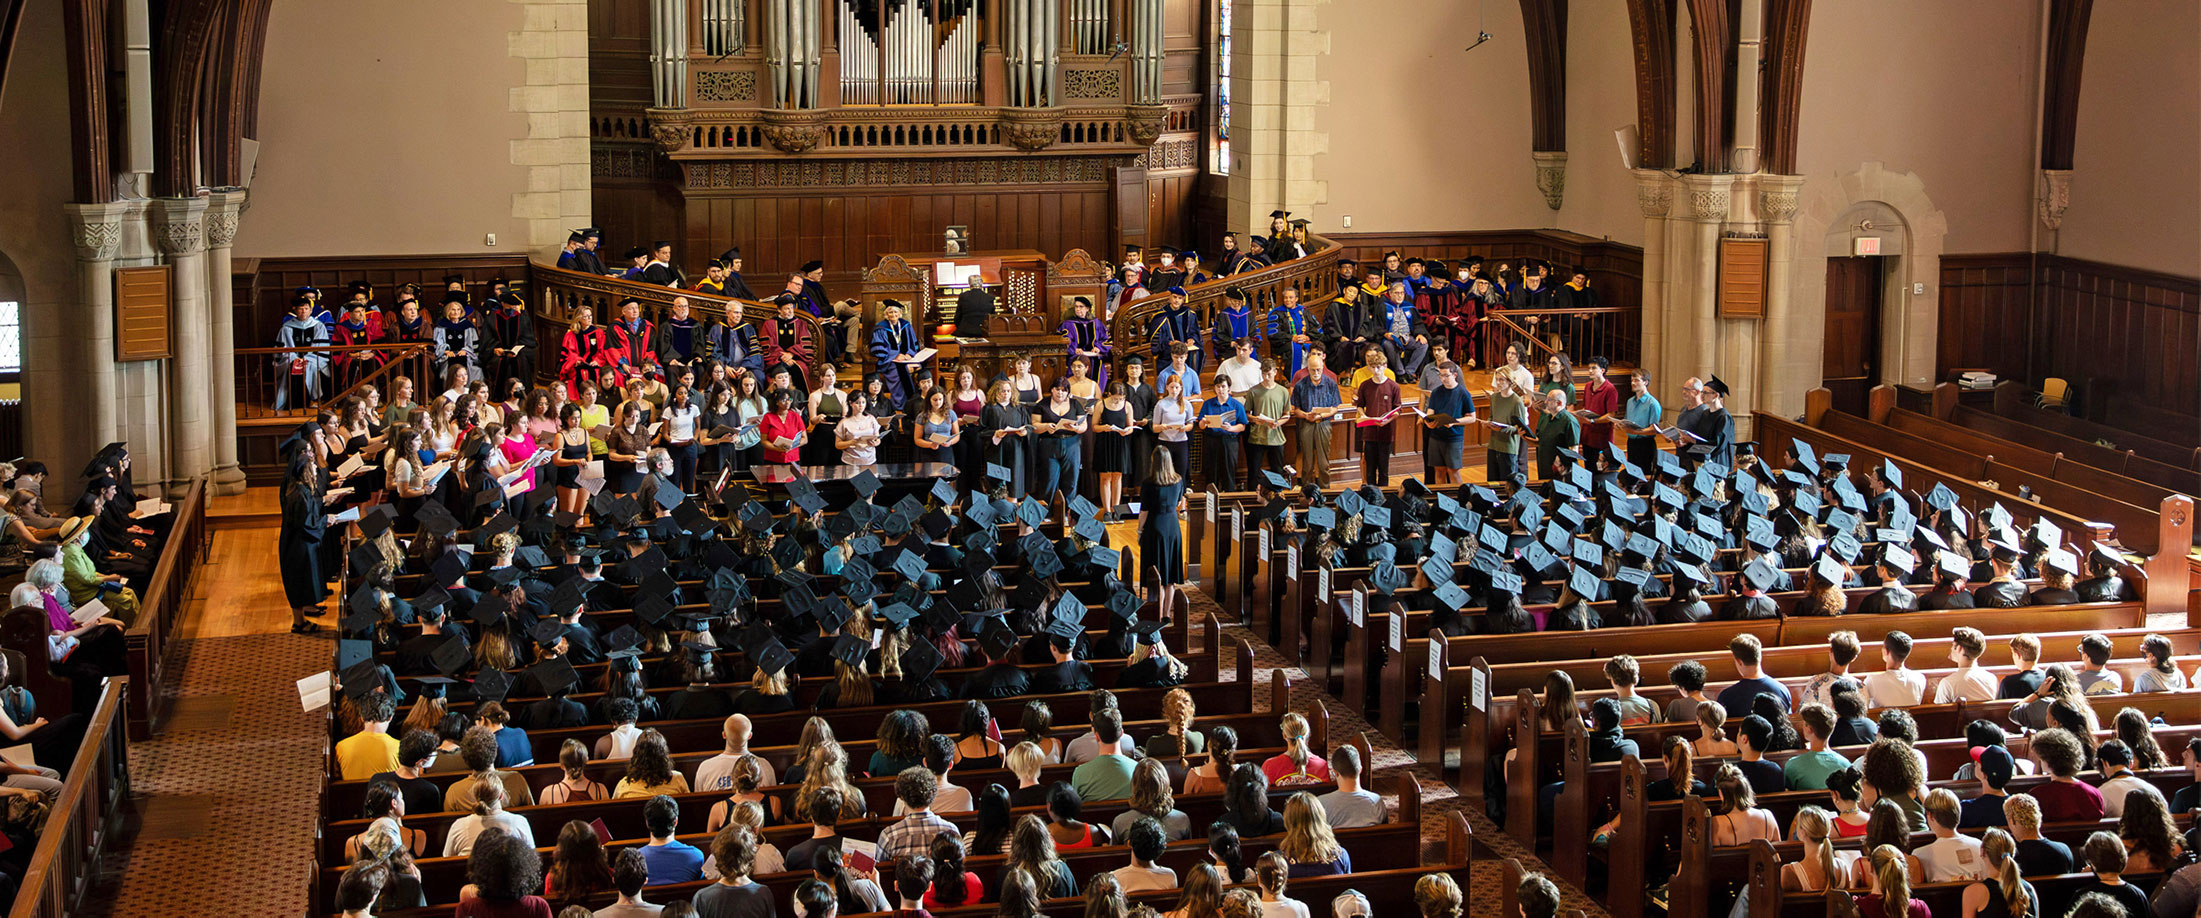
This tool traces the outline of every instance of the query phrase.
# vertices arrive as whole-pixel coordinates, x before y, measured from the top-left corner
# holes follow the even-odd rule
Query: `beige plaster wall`
[[[511,91],[526,84],[526,65],[508,52],[509,35],[522,28],[524,5],[500,0],[374,0],[285,0],[271,9],[260,105],[258,161],[235,245],[237,256],[460,253],[485,250],[484,234],[498,233],[501,250],[526,246],[527,221],[514,214],[514,195],[528,191],[529,169],[512,163],[512,142],[529,137],[529,116],[511,110]]]
[[[2119,0],[2093,5],[2081,86],[2070,202],[2057,242],[2060,254],[2190,276],[2201,273],[2201,5],[2189,0]]]

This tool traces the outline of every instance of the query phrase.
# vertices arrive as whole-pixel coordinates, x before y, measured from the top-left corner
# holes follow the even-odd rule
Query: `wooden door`
[[[1880,349],[1879,326],[1881,298],[1881,258],[1876,256],[1829,258],[1827,264],[1823,385],[1832,391],[1834,409],[1862,416],[1865,412],[1868,393],[1878,378],[1876,365]]]

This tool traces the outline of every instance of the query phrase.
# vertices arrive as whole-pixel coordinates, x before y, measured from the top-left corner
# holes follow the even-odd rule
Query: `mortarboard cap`
[[[1830,556],[1822,555],[1813,563],[1810,574],[1830,586],[1838,587],[1844,584],[1847,578],[1841,564]]]
[[[1882,545],[1877,562],[1881,566],[1891,569],[1906,576],[1916,568],[1916,559],[1910,551],[1899,544],[1888,543]]]
[[[1935,552],[1935,567],[1939,573],[1953,579],[1961,580],[1969,578],[1972,564],[1969,559],[1952,551],[1944,550]]]
[[[979,642],[989,658],[997,661],[1007,659],[1019,642],[1019,637],[1006,623],[997,617],[987,617],[983,622]]]
[[[1446,608],[1455,612],[1461,611],[1470,601],[1470,596],[1466,591],[1456,584],[1449,582],[1445,582],[1436,586],[1433,592],[1434,598]]]
[[[510,691],[512,684],[512,677],[502,670],[486,669],[477,674],[472,683],[477,700],[484,702],[501,701]]]
[[[528,670],[534,677],[538,685],[549,695],[554,697],[570,691],[579,686],[579,676],[569,661],[563,657],[554,657],[534,664]]]
[[[919,640],[910,642],[910,646],[899,656],[899,661],[903,683],[921,683],[930,679],[939,668],[944,659],[930,641]]]
[[[869,643],[861,638],[847,635],[843,635],[834,639],[829,652],[832,658],[853,668],[862,668],[870,648]]]
[[[2078,574],[2078,564],[2076,556],[2070,552],[2059,548],[2054,548],[2044,553],[2041,560],[2041,566],[2045,569],[2058,571],[2068,574]]]
[[[1159,645],[1162,641],[1162,624],[1156,620],[1140,620],[1129,627],[1129,632],[1138,644],[1149,645]]]

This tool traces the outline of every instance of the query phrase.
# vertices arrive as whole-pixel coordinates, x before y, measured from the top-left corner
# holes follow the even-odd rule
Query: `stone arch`
[[[1802,413],[1804,393],[1818,385],[1824,343],[1826,262],[1831,244],[1846,252],[1852,228],[1858,219],[1871,219],[1883,240],[1883,254],[1888,257],[1882,292],[1880,383],[1930,386],[1936,359],[1939,261],[1944,250],[1947,222],[1915,173],[1889,171],[1881,162],[1867,162],[1828,181],[1815,178],[1804,183],[1795,223],[1795,264],[1790,284],[1793,321],[1789,323],[1785,342],[1772,342],[1777,371],[1760,408],[1790,417]],[[1898,225],[1882,232],[1881,222],[1892,215]]]

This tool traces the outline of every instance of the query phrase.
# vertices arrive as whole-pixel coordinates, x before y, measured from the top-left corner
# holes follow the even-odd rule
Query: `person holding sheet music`
[[[923,401],[915,417],[912,435],[919,462],[957,463],[957,447],[961,442],[958,413],[950,402],[946,388],[934,387],[925,390],[921,396]]]
[[[832,433],[847,410],[847,394],[837,386],[837,367],[829,362],[817,366],[818,385],[807,393],[807,411],[805,415],[813,429],[802,455],[803,464],[822,466],[838,464],[840,455]]]
[[[834,425],[833,438],[840,455],[840,465],[867,467],[876,464],[877,450],[883,438],[878,419],[870,413],[870,397],[866,392],[858,391],[847,396],[847,414]]]
[[[1331,479],[1330,467],[1331,425],[1336,415],[1344,408],[1337,378],[1326,369],[1327,356],[1322,348],[1308,349],[1304,355],[1304,365],[1292,385],[1290,400],[1290,414],[1297,422],[1294,434],[1296,446],[1296,467],[1302,475],[1320,487],[1327,487]]]
[[[1258,483],[1264,470],[1282,473],[1288,461],[1285,456],[1285,428],[1290,418],[1290,391],[1280,382],[1283,369],[1279,358],[1273,356],[1260,361],[1260,381],[1243,394],[1249,423],[1246,435],[1246,464],[1249,480]]]
[[[1189,433],[1196,418],[1194,405],[1187,396],[1184,374],[1163,379],[1161,393],[1151,412],[1151,426],[1158,446],[1167,451],[1174,463],[1172,468],[1181,470],[1189,468]]]
[[[924,363],[919,357],[923,350],[914,326],[903,315],[902,303],[890,299],[882,302],[880,317],[873,330],[869,350],[884,381],[887,399],[895,411],[900,411],[909,395],[915,391],[915,381],[911,373]]]
[[[631,494],[638,488],[645,473],[642,467],[654,433],[643,421],[643,404],[637,400],[621,403],[618,424],[598,432],[608,448],[603,470],[606,486],[616,494]]]
[[[1581,443],[1581,421],[1568,407],[1569,387],[1551,387],[1543,393],[1539,406],[1534,436],[1538,477],[1548,482],[1556,476],[1560,450],[1578,448]]]
[[[1033,495],[1047,500],[1059,491],[1066,501],[1079,493],[1079,481],[1082,469],[1082,437],[1089,424],[1087,407],[1071,396],[1069,379],[1059,376],[1050,387],[1050,397],[1034,406],[1032,415],[1041,463],[1040,485]]]
[[[1622,426],[1628,433],[1625,440],[1627,461],[1639,469],[1654,468],[1659,450],[1656,437],[1656,429],[1663,416],[1663,407],[1650,390],[1651,376],[1647,369],[1638,367],[1630,375],[1631,396],[1626,404]]]
[[[721,384],[711,387],[699,415],[699,474],[713,478],[723,471],[745,469],[740,447],[735,445],[744,423],[736,400],[736,390],[732,385]],[[755,378],[744,373],[741,379],[748,379],[749,393],[754,394]]]
[[[1097,435],[1094,454],[1100,504],[1105,513],[1114,513],[1123,503],[1124,475],[1132,468],[1131,441],[1136,420],[1127,395],[1127,387],[1120,381],[1109,386],[1105,396],[1095,408],[1093,428]]]
[[[691,386],[683,382],[672,387],[663,415],[663,424],[658,440],[671,456],[674,466],[673,480],[685,493],[694,493],[701,454],[701,439],[704,432],[699,425],[703,411],[697,403]]]
[[[1521,428],[1526,422],[1526,410],[1521,396],[1515,387],[1519,375],[1503,367],[1492,373],[1488,423],[1490,430],[1486,448],[1486,480],[1493,483],[1512,481],[1522,474],[1518,455],[1521,444]]]
[[[1208,485],[1227,491],[1237,491],[1237,469],[1241,441],[1249,422],[1244,403],[1233,397],[1233,384],[1229,375],[1218,373],[1215,382],[1215,394],[1201,403],[1198,414],[1198,425],[1204,436],[1204,473]]]
[[[1463,459],[1465,425],[1478,422],[1473,397],[1461,383],[1459,365],[1448,360],[1437,365],[1438,385],[1424,392],[1421,422],[1425,429],[1423,449],[1425,472],[1431,484],[1456,484]]]
[[[503,462],[504,470],[499,477],[510,476],[517,470],[517,476],[504,486],[508,497],[520,498],[513,502],[514,516],[525,520],[531,514],[531,510],[543,502],[539,493],[534,490],[537,475],[534,467],[530,465],[538,450],[537,442],[527,429],[524,421],[507,424],[501,435],[494,442]]]
[[[1027,478],[1025,439],[1031,432],[1031,409],[1016,402],[1016,391],[1007,379],[994,381],[991,390],[992,399],[980,413],[979,432],[983,435],[984,463],[1000,466],[1010,471],[1009,491],[1010,495],[1022,495]]]
[[[1388,366],[1383,348],[1370,344],[1363,351],[1365,377],[1356,388],[1355,403],[1362,416],[1356,423],[1360,434],[1364,466],[1364,482],[1381,487],[1387,487],[1393,434],[1391,424],[1401,407],[1401,389]]]
[[[797,410],[792,391],[777,391],[771,397],[772,411],[759,419],[761,460],[766,464],[795,466],[799,464],[802,445],[808,438],[808,424]]]
[[[1608,458],[1614,430],[1613,418],[1620,410],[1619,389],[1606,377],[1611,363],[1605,356],[1591,356],[1586,364],[1590,378],[1579,394],[1580,408],[1577,414],[1582,420],[1582,447],[1586,462],[1593,468],[1603,467]]]
[[[321,545],[328,528],[322,494],[321,475],[301,441],[293,440],[285,442],[284,451],[288,454],[285,480],[281,492],[281,525],[276,546],[286,600],[292,612],[292,634],[312,634],[321,629],[307,618],[322,614],[321,604],[327,598],[327,585],[320,559]],[[49,616],[59,616],[54,623],[56,629],[82,641],[86,628],[64,627],[58,604],[48,603]],[[102,663],[102,675],[118,675],[128,671],[123,667],[107,673]],[[60,567],[54,564],[54,586],[60,584]],[[119,639],[119,622],[114,632]]]
[[[1685,465],[1692,469],[1707,460],[1723,465],[1732,464],[1735,424],[1724,406],[1724,399],[1729,392],[1727,384],[1714,375],[1703,383],[1697,413],[1688,423],[1678,421],[1673,429],[1661,431],[1674,441]]]

